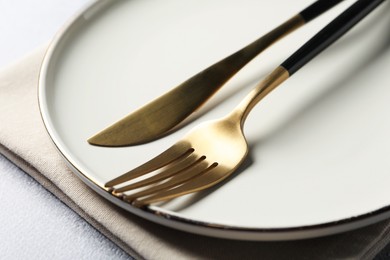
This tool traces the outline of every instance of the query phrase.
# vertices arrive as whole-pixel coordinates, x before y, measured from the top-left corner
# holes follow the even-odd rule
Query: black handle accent
[[[308,22],[330,9],[344,0],[319,0],[309,6],[303,10],[300,14],[306,22]]]
[[[348,31],[385,0],[359,0],[331,22],[285,61],[280,65],[283,67],[289,72],[290,76],[300,69],[303,66],[321,52],[337,40]]]

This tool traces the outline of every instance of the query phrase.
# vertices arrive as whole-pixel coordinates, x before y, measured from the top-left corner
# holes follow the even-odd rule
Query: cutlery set
[[[358,0],[327,25],[282,63],[260,82],[256,86],[241,102],[236,108],[221,119],[203,123],[196,127],[181,139],[156,157],[110,181],[105,184],[106,190],[139,208],[153,203],[165,201],[187,194],[203,190],[223,181],[233,173],[242,164],[248,153],[248,146],[243,130],[246,118],[257,103],[311,60],[332,44],[352,28],[385,0]],[[135,145],[153,141],[169,133],[175,127],[202,105],[232,77],[249,62],[267,48],[277,41],[325,12],[343,1],[341,0],[318,0],[298,14],[247,46],[197,74],[180,85],[88,139],[89,143],[93,145],[112,147]]]

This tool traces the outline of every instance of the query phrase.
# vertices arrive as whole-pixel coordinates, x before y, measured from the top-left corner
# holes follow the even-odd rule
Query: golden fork
[[[244,160],[248,152],[248,146],[243,131],[244,122],[252,108],[265,96],[287,79],[309,61],[339,38],[385,0],[359,0],[318,33],[263,80],[248,95],[230,114],[219,120],[204,123],[194,129],[181,140],[159,155],[142,165],[107,183],[106,187],[115,195],[138,206],[143,206],[155,202],[168,200],[186,194],[202,190],[212,186],[227,178]],[[148,178],[123,186],[125,183],[155,171],[156,174]],[[142,188],[144,189],[131,194],[127,191]],[[122,187],[115,188],[116,184]]]
[[[318,0],[311,5],[276,28],[242,49],[202,71],[160,97],[132,113],[88,139],[89,144],[104,146],[120,146],[133,145],[148,142],[158,138],[165,134],[171,129],[181,122],[204,103],[216,92],[234,75],[249,62],[272,44],[296,29],[302,26],[339,3],[344,0]]]

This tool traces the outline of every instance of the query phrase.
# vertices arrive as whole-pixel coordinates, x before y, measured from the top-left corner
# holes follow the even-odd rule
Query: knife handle
[[[330,45],[337,40],[343,35],[385,0],[359,0],[340,15],[319,32],[285,61],[280,65],[288,71],[290,76]]]
[[[327,11],[344,0],[320,0],[315,2],[300,12],[300,14],[307,23],[323,13]]]

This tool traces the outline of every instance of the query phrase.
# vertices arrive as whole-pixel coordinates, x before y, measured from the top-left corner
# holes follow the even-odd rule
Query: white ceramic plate
[[[388,115],[390,95],[390,77],[388,70],[390,63],[388,2],[383,5],[337,43],[311,62],[258,105],[250,115],[245,126],[246,134],[251,150],[248,159],[235,176],[222,185],[205,192],[184,197],[165,204],[140,210],[114,197],[102,189],[105,182],[137,166],[164,150],[199,122],[222,116],[235,106],[264,75],[286,58],[304,42],[349,5],[352,1],[347,1],[274,46],[261,55],[227,84],[198,114],[203,115],[182,129],[160,140],[140,146],[120,148],[104,148],[89,145],[86,140],[92,135],[211,64],[245,45],[268,31],[308,5],[312,0],[287,1],[227,0],[170,0],[162,1],[123,0],[117,1],[100,1],[89,6],[60,32],[49,49],[42,67],[39,88],[40,107],[44,122],[53,141],[76,174],[101,195],[128,211],[155,222],[178,229],[206,235],[251,240],[277,240],[313,237],[340,232],[373,223],[389,216],[390,194],[390,137],[390,119]]]

